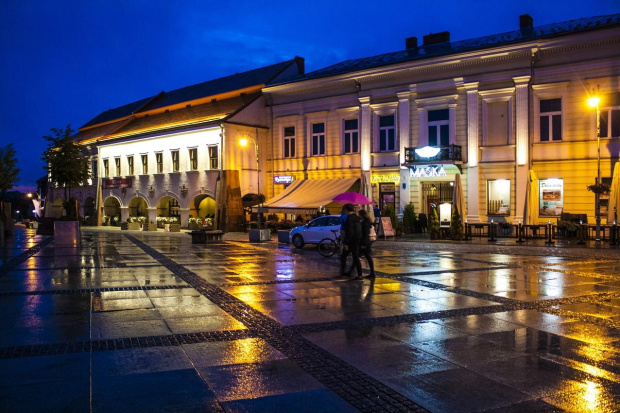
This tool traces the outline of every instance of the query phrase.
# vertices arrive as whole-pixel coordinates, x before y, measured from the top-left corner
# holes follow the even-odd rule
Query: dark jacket
[[[344,229],[344,237],[343,242],[345,245],[358,244],[362,241],[362,231],[360,219],[356,214],[349,214],[345,222]]]
[[[369,237],[370,233],[370,229],[373,224],[368,220],[362,220],[361,223],[361,228],[362,238],[361,245],[369,249],[372,243]]]

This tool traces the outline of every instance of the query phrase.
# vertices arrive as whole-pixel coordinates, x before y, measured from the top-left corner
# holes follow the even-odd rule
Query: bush
[[[440,231],[440,224],[437,209],[436,207],[433,207],[430,215],[429,230],[430,234],[438,235]]]
[[[414,204],[410,202],[404,207],[403,214],[403,221],[402,219],[403,231],[405,233],[413,233],[417,224],[417,217],[415,213],[415,209]]]

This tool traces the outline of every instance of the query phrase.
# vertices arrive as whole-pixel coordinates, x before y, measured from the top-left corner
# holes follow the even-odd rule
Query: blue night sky
[[[36,180],[45,174],[40,158],[46,146],[42,136],[49,134],[49,128],[63,128],[68,124],[77,129],[102,112],[152,95],[301,56],[305,58],[308,72],[345,60],[405,49],[405,38],[439,32],[450,31],[452,41],[467,39],[519,29],[519,15],[527,13],[533,17],[535,26],[584,17],[620,13],[620,0],[576,0],[556,1],[534,0],[478,0],[474,1],[418,0],[384,2],[356,0],[296,2],[278,0],[209,2],[202,0],[171,1],[103,0],[3,0],[0,16],[0,93],[0,147],[14,141],[21,170],[18,190],[33,190]]]

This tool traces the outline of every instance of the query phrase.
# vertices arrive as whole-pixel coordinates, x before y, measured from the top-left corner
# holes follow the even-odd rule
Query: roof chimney
[[[441,32],[424,36],[423,37],[423,45],[425,46],[442,43],[446,42],[450,42],[450,33],[447,31],[443,31],[445,32]]]
[[[297,64],[298,70],[298,74],[303,75],[305,72],[305,59],[302,57],[296,56],[295,59],[295,63]]]
[[[410,38],[406,38],[406,49],[413,49],[418,47],[418,41],[417,37],[408,37]]]
[[[533,18],[528,14],[522,14],[524,15],[520,15],[519,20],[520,18],[520,30],[531,30],[533,27]]]

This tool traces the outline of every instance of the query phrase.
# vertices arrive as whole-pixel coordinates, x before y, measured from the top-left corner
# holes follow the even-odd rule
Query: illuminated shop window
[[[350,119],[348,120],[344,120],[344,129],[343,136],[344,152],[345,154],[352,153],[359,153],[359,140],[358,119]]]
[[[488,181],[488,215],[510,215],[510,197],[511,191],[510,184],[510,180],[501,179],[497,180]]]

